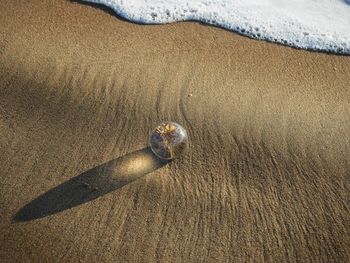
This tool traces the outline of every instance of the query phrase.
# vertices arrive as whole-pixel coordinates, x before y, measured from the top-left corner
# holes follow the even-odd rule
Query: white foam
[[[253,38],[266,40],[300,48],[346,54],[350,54],[350,0],[84,0],[86,1],[105,5],[113,9],[119,16],[137,23],[154,24],[172,23],[176,21],[195,20],[225,28]]]

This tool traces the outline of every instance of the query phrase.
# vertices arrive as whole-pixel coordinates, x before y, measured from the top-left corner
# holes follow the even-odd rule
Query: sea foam
[[[234,31],[252,38],[266,40],[299,48],[343,54],[350,54],[350,0],[84,0],[93,3],[102,4],[111,8],[120,16],[133,22],[147,24],[162,24],[178,21],[193,20],[221,27]]]

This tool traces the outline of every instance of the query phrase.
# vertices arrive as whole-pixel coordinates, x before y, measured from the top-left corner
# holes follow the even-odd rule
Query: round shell
[[[187,139],[187,135],[186,131],[179,123],[173,122],[167,121],[169,122],[164,122],[159,125],[155,128],[151,134],[150,139],[150,145],[151,149],[155,155],[162,159],[170,160],[179,157],[184,150],[186,146]]]

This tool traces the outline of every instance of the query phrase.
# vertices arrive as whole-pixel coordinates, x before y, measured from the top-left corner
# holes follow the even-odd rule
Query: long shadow
[[[57,186],[36,198],[19,210],[13,219],[18,222],[23,221],[28,221],[52,215],[90,201],[124,186],[147,174],[160,168],[169,162],[162,160],[155,156],[149,148],[144,149],[133,152],[93,168]]]

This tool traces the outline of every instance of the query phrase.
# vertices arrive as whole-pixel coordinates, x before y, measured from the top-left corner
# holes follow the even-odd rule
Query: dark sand
[[[246,38],[221,29],[189,22],[157,26],[141,26],[118,19],[102,9],[63,0],[34,0],[30,1],[0,1],[0,262],[350,262],[350,58],[298,50]],[[149,133],[162,119],[180,122],[188,131],[190,139],[189,149],[181,158],[169,163],[161,163],[152,155],[147,147]]]

